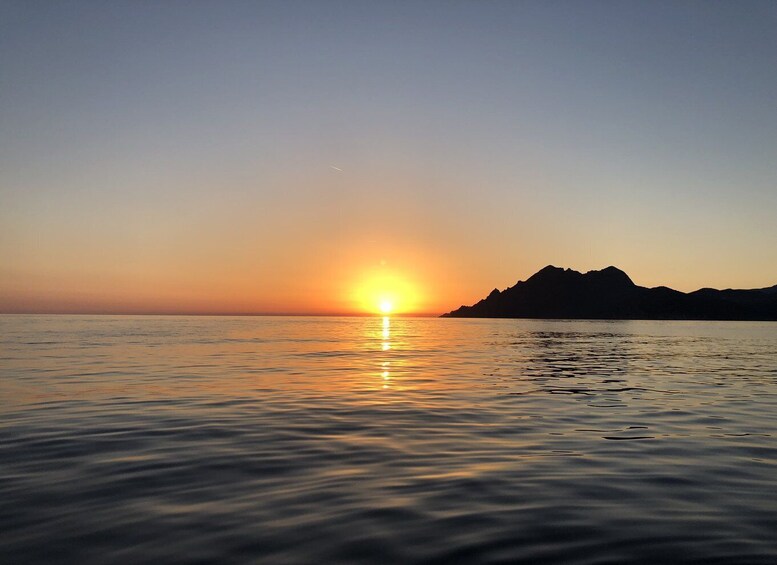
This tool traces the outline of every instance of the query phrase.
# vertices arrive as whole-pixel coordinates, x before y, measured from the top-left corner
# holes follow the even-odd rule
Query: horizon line
[[[201,316],[224,317],[356,317],[360,318],[367,317],[385,318],[383,317],[409,318],[413,317],[420,318],[428,318],[441,317],[441,313],[394,313],[390,314],[374,313],[309,313],[291,312],[287,313],[269,312],[157,312],[153,311],[135,312],[120,311],[116,312],[106,311],[92,312],[84,311],[62,312],[40,311],[0,311],[0,315],[30,315],[53,316],[65,315],[86,316]]]

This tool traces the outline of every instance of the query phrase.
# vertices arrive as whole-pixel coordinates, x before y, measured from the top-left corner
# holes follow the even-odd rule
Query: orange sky
[[[314,313],[319,314],[376,313],[383,294],[393,295],[394,313],[437,314],[484,297],[493,287],[506,288],[550,263],[585,271],[614,264],[626,270],[639,285],[667,284],[686,291],[705,285],[751,287],[777,282],[772,265],[758,262],[764,250],[756,245],[744,250],[721,241],[712,254],[700,248],[691,254],[671,230],[693,232],[698,226],[670,224],[643,242],[631,219],[610,219],[606,225],[587,229],[585,217],[560,209],[551,223],[549,204],[528,189],[494,202],[478,203],[480,194],[466,188],[476,181],[464,175],[457,178],[424,178],[422,172],[399,175],[388,170],[333,170],[324,163],[305,177],[280,180],[270,203],[238,184],[220,193],[209,189],[210,178],[188,185],[188,200],[178,202],[166,196],[167,186],[145,200],[130,195],[114,202],[114,194],[87,193],[75,201],[63,195],[38,203],[40,214],[22,213],[1,229],[13,235],[0,242],[0,250],[7,259],[0,267],[0,310],[7,312]],[[429,190],[460,190],[462,199],[448,201],[418,196]],[[750,265],[749,269],[720,270],[724,255],[728,264]],[[687,233],[687,245],[695,245],[694,233]],[[361,192],[367,183],[374,187],[374,192]],[[526,179],[528,187],[541,181]],[[708,231],[697,238],[715,236]]]

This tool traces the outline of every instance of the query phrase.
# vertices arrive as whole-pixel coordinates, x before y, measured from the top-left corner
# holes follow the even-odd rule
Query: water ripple
[[[777,325],[765,323],[598,322],[336,318],[261,318],[0,316],[0,563],[256,563],[652,563],[777,563],[777,444]]]

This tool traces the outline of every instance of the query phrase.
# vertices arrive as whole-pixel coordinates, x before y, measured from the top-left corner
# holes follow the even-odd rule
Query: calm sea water
[[[777,563],[777,323],[643,322],[344,318],[0,316],[0,563],[9,563],[508,563]]]

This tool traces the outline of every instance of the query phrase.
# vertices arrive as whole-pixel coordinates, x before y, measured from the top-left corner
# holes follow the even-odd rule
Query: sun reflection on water
[[[382,351],[387,352],[391,349],[390,340],[390,320],[389,316],[384,316],[382,320],[382,340],[381,347]],[[390,360],[386,359],[382,361],[382,366],[381,377],[383,382],[382,387],[384,389],[388,389],[391,383],[390,376]]]
[[[390,338],[390,319],[388,316],[384,316],[382,322],[382,350],[387,351],[391,349]]]

